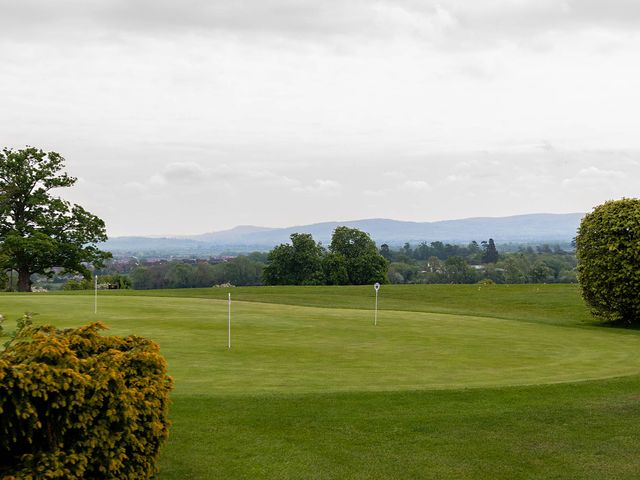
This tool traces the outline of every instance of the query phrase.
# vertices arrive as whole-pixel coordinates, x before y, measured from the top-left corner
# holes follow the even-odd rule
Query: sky
[[[0,146],[19,149],[27,145],[61,153],[78,184],[58,193],[104,219],[109,235],[183,235],[222,230],[238,225],[281,226],[370,218],[424,221],[534,213],[586,212],[606,200],[637,196],[640,173],[640,61],[640,3],[635,0],[271,0],[0,0]]]

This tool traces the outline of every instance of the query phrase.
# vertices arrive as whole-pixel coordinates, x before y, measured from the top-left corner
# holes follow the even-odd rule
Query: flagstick
[[[380,285],[377,281],[374,285],[375,293],[375,305],[374,322],[374,326],[377,326],[378,306],[378,291],[380,287]]]
[[[375,296],[375,309],[374,322],[374,326],[377,326],[377,322],[378,306],[378,292],[376,289]]]
[[[231,295],[232,294],[228,293],[228,349],[232,348],[231,347]]]
[[[97,314],[97,299],[98,281],[98,277],[99,276],[95,275],[94,282],[94,314]]]

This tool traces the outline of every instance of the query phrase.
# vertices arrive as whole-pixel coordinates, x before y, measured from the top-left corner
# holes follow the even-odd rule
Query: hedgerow
[[[123,337],[99,335],[105,326],[99,322],[76,329],[59,330],[52,326],[33,327],[27,324],[0,355],[0,479],[147,479],[157,472],[156,461],[161,447],[168,435],[168,397],[173,383],[166,371],[166,363],[156,343],[138,336]]]

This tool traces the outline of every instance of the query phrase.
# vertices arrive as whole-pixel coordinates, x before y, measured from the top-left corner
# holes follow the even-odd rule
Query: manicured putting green
[[[392,478],[441,479],[635,479],[640,468],[637,444],[640,433],[640,331],[601,327],[590,316],[575,285],[478,286],[474,285],[385,285],[381,289],[379,326],[373,327],[373,288],[367,287],[262,287],[233,289],[232,350],[226,350],[226,289],[100,292],[99,315],[93,316],[93,297],[88,293],[28,295],[0,294],[0,312],[12,320],[25,311],[37,312],[36,322],[74,327],[98,319],[108,324],[114,334],[138,334],[158,340],[175,379],[170,414],[174,425],[161,458],[160,480],[265,479],[387,480]]]
[[[633,332],[600,328],[582,328],[477,316],[400,311],[380,311],[378,327],[373,327],[373,311],[351,308],[323,308],[234,301],[232,311],[232,349],[227,351],[227,303],[218,299],[101,295],[98,315],[93,315],[93,298],[80,295],[2,295],[0,299],[2,312],[12,319],[24,311],[37,312],[36,322],[73,326],[96,320],[104,321],[114,334],[134,334],[146,336],[159,342],[176,381],[175,394],[229,394],[412,390],[537,384],[579,381],[640,373],[640,338]]]

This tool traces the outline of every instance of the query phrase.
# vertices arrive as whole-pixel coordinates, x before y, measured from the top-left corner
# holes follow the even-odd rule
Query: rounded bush
[[[0,477],[27,479],[148,479],[156,472],[156,461],[161,447],[168,435],[168,398],[173,380],[167,376],[166,363],[156,343],[140,337],[101,336],[99,332],[105,328],[100,322],[76,329],[59,330],[51,326],[32,327],[0,354]]]
[[[582,295],[594,314],[607,321],[623,323],[628,325],[640,323],[640,199],[624,199],[615,201],[609,201],[597,207],[583,218],[576,239],[576,253],[578,261],[578,279],[582,289]]]

